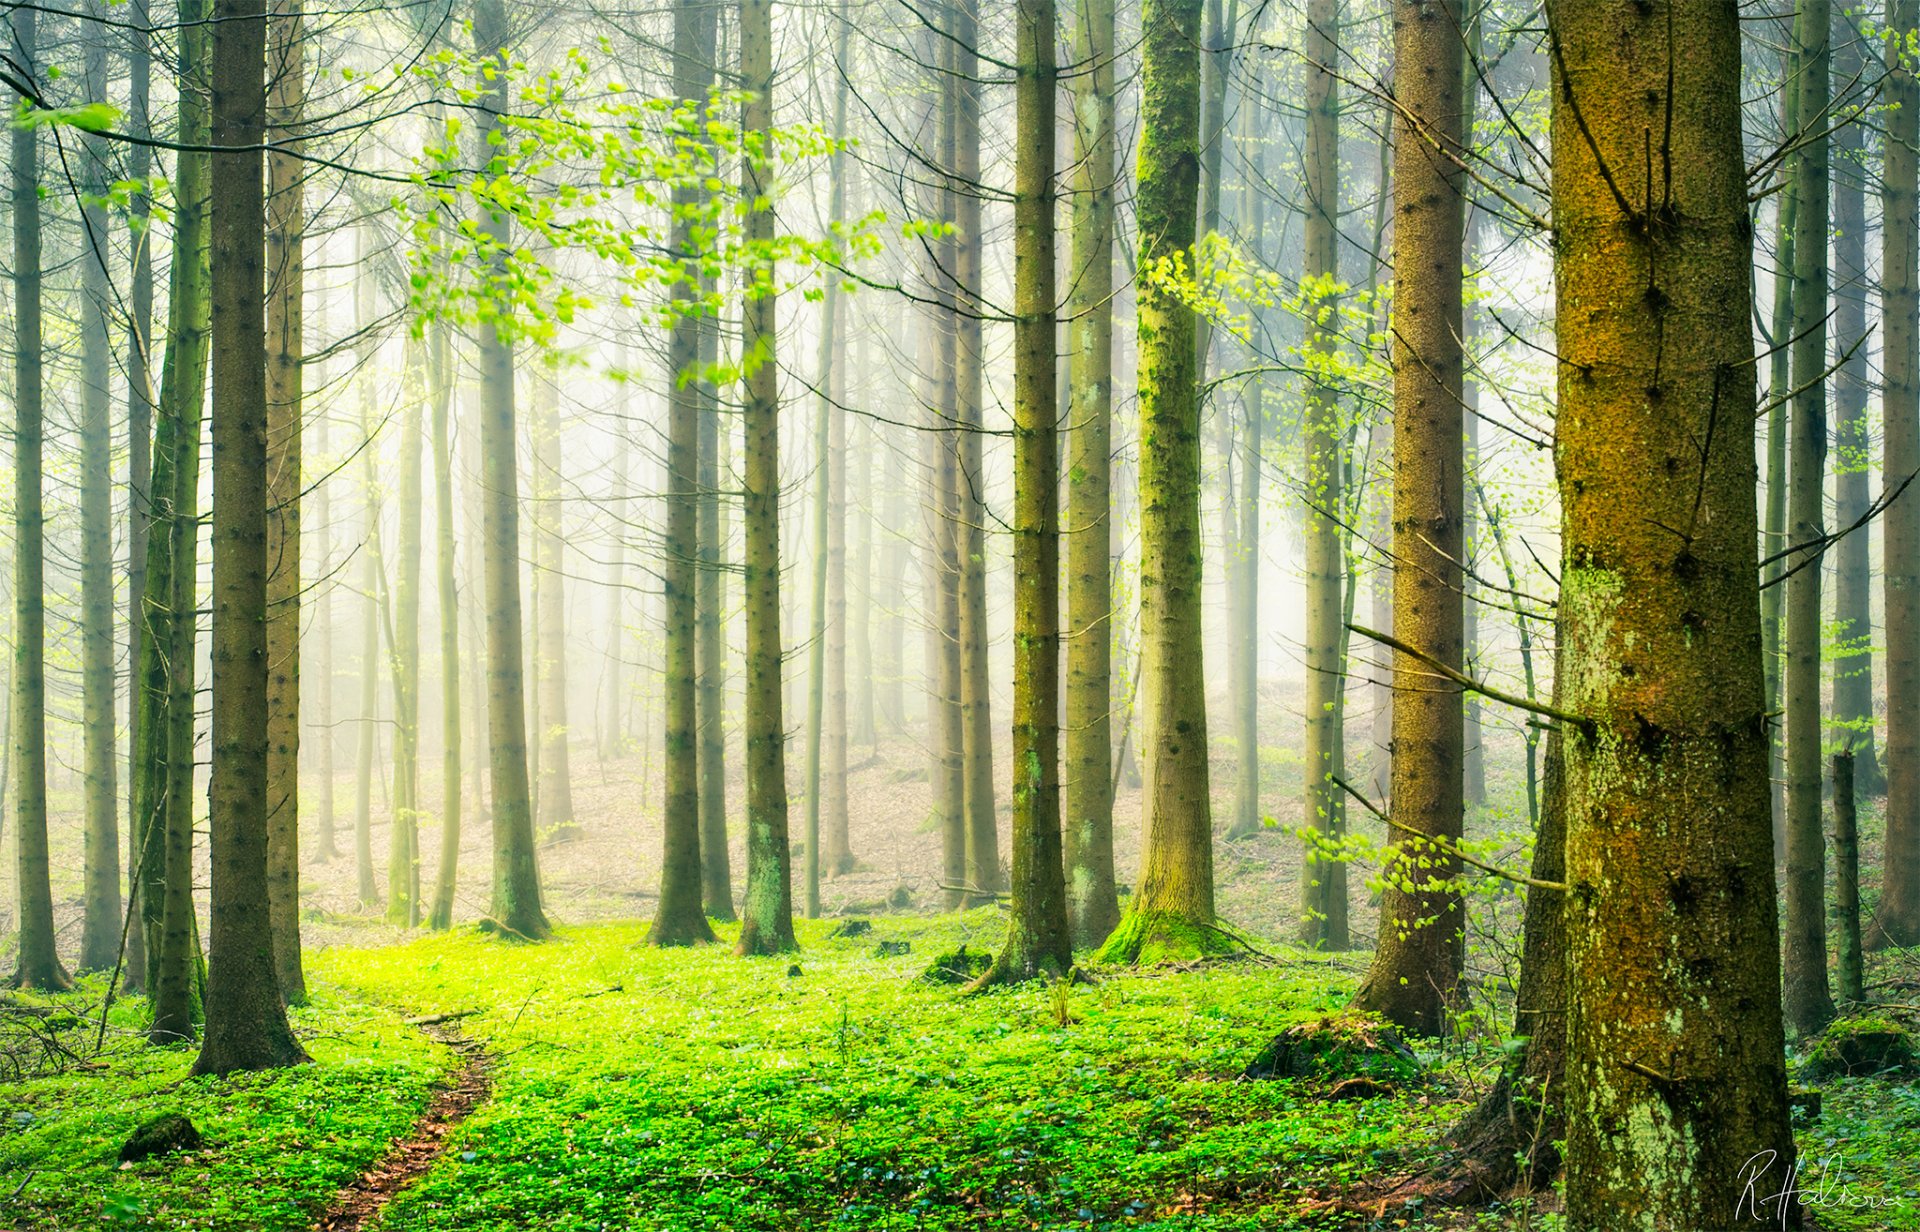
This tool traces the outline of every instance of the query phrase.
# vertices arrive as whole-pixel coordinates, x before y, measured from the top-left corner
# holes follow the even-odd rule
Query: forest
[[[7,155],[0,199],[0,675],[0,1228],[237,1232],[744,1232],[1033,1230],[1709,1232],[1741,1228],[1920,1229],[1920,0],[394,0],[0,0]]]

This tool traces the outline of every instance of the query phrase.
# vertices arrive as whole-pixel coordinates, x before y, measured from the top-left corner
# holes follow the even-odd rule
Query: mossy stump
[[[1330,1082],[1335,1098],[1371,1098],[1418,1079],[1421,1067],[1415,1055],[1396,1030],[1375,1017],[1348,1012],[1289,1027],[1264,1048],[1241,1074],[1242,1081],[1293,1078]]]
[[[135,1163],[173,1152],[197,1150],[204,1144],[200,1133],[187,1117],[176,1113],[166,1113],[149,1120],[137,1128],[118,1152],[121,1163]]]
[[[1244,952],[1245,947],[1233,933],[1215,923],[1202,923],[1172,912],[1129,911],[1095,956],[1095,961],[1100,964],[1150,966],[1235,956]]]
[[[1813,1081],[1894,1072],[1910,1075],[1920,1072],[1920,1053],[1910,1032],[1892,1019],[1881,1015],[1856,1015],[1835,1020],[1811,1045],[1803,1073]]]

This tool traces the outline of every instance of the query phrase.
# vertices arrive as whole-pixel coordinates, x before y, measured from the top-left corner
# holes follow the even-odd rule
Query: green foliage
[[[219,1079],[186,1077],[196,1051],[191,1045],[151,1049],[140,1036],[147,1009],[143,1000],[120,1001],[110,1017],[108,1047],[96,1066],[0,1087],[0,1200],[19,1189],[11,1202],[0,1201],[0,1225],[12,1228],[239,1229],[306,1228],[318,1210],[404,1134],[429,1100],[432,1086],[447,1070],[451,1056],[398,1018],[322,984],[312,1004],[289,1013],[315,1064],[287,1071]],[[184,1114],[205,1138],[205,1148],[122,1167],[117,1156],[136,1127],[164,1113]],[[103,977],[94,977],[60,1003],[96,1012]]]

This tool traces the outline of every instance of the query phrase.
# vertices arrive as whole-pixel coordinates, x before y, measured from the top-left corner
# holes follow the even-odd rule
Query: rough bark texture
[[[1055,94],[1055,9],[1053,0],[1019,0],[1016,15],[1016,103],[1014,167],[1014,638],[1012,892],[1007,939],[994,964],[976,986],[1068,974],[1072,960],[1060,830],[1059,555],[1054,214]]]
[[[702,406],[693,380],[699,359],[699,320],[691,311],[698,286],[690,258],[686,278],[674,285],[675,314],[669,328],[665,555],[661,563],[664,697],[663,848],[660,902],[647,938],[653,945],[681,945],[712,941],[715,937],[702,909],[698,687],[699,477]],[[700,40],[701,2],[682,2],[674,8],[673,45],[674,91],[683,104],[704,107],[709,66]],[[700,202],[696,185],[675,185],[675,247],[691,258],[695,239],[692,217]]]
[[[1826,394],[1828,302],[1830,12],[1829,0],[1805,0],[1798,15],[1799,113],[1811,128],[1793,159],[1796,200],[1792,354],[1792,420],[1790,430],[1789,543],[1797,549],[1786,561],[1784,686],[1786,795],[1785,1002],[1789,1024],[1801,1035],[1817,1034],[1834,1015],[1828,981],[1825,929],[1825,836],[1822,822],[1823,784],[1822,654],[1824,631],[1821,598],[1825,525],[1824,477],[1827,465],[1827,417]]]
[[[266,885],[268,869],[267,406],[265,279],[266,206],[261,148],[266,136],[266,6],[263,0],[215,0],[210,36],[212,143],[215,147],[210,218],[213,504],[211,771],[209,790],[211,877],[205,1034],[192,1070],[199,1075],[280,1067],[308,1060],[288,1025],[275,963],[275,945]]]
[[[500,322],[489,322],[480,328],[481,432],[489,770],[492,803],[493,869],[490,915],[492,926],[510,936],[538,940],[549,932],[538,881],[527,759],[526,704],[522,664],[523,652],[513,343]],[[473,21],[476,50],[481,60],[505,59],[508,31],[502,0],[474,0]],[[480,151],[490,150],[485,141],[507,106],[507,76],[503,68],[481,98]],[[479,222],[482,231],[496,246],[510,243],[510,220],[500,213],[490,213]]]
[[[14,585],[13,755],[16,778],[16,836],[19,960],[11,981],[18,987],[67,988],[70,979],[56,954],[47,840],[47,813],[43,477],[42,270],[38,129],[16,124],[11,133],[14,312]],[[36,64],[37,21],[35,12],[17,7],[10,15],[13,59],[23,65]]]
[[[747,883],[738,953],[745,955],[770,954],[794,949],[790,852],[782,709],[782,659],[780,630],[778,396],[775,356],[775,294],[770,255],[753,272],[754,287],[743,308],[744,410],[743,585],[746,617]],[[741,127],[747,134],[766,133],[773,124],[772,0],[740,0],[740,72],[747,95],[742,107]],[[749,158],[742,165],[742,192],[751,201],[769,199],[772,191],[770,167]],[[747,243],[770,247],[775,227],[770,199],[766,207],[750,211],[743,226]]]
[[[1074,167],[1072,231],[1067,307],[1070,323],[1068,436],[1066,726],[1063,796],[1067,894],[1075,944],[1085,947],[1100,944],[1119,921],[1113,846],[1112,721],[1113,612],[1111,471],[1113,370],[1114,184],[1117,173],[1114,63],[1115,18],[1113,0],[1078,0],[1075,6],[1074,58],[1082,67],[1071,82],[1074,116]]]
[[[1920,944],[1920,504],[1911,488],[1884,515],[1884,589],[1886,656],[1886,827],[1879,909],[1867,930],[1868,947]],[[1887,69],[1887,135],[1882,184],[1882,247],[1884,487],[1891,490],[1920,472],[1920,358],[1916,353],[1915,320],[1920,311],[1920,227],[1915,218],[1916,181],[1920,179],[1920,97],[1911,68],[1898,52],[1916,28],[1920,5],[1916,0],[1889,0],[1888,28],[1900,37],[1889,43]]]
[[[1561,704],[1587,723],[1565,731],[1567,858],[1567,1215],[1569,1229],[1710,1229],[1799,1212],[1752,1209],[1792,1165],[1771,874],[1767,758],[1757,585],[1756,465],[1746,419],[1755,397],[1750,274],[1752,235],[1741,135],[1738,9],[1730,0],[1609,1],[1552,7],[1553,213],[1557,231],[1559,402],[1557,457],[1563,513]]]
[[[1146,279],[1137,292],[1140,461],[1142,684],[1145,716],[1142,737],[1146,837],[1140,886],[1126,916],[1101,949],[1103,962],[1145,962],[1189,958],[1227,945],[1215,922],[1206,709],[1202,655],[1199,402],[1195,368],[1195,320],[1193,310],[1161,284]],[[1190,268],[1195,239],[1199,161],[1201,0],[1147,0],[1142,19],[1142,99],[1137,201],[1141,269],[1168,260]]]
[[[181,152],[175,166],[175,204],[167,334],[154,447],[152,533],[148,536],[138,687],[142,698],[135,733],[135,828],[141,847],[140,923],[146,937],[147,984],[152,1011],[148,1038],[157,1044],[193,1038],[194,1030],[193,966],[197,944],[193,899],[192,851],[197,549],[201,427],[207,375],[209,319],[207,203],[211,159],[203,152]],[[181,102],[178,129],[183,144],[204,146],[208,139],[208,108],[204,85],[207,0],[186,0],[179,7],[178,79]]]
[[[302,0],[272,0],[269,28],[269,137],[279,147],[268,156],[267,306],[267,519],[268,803],[268,898],[274,933],[275,967],[283,998],[291,1005],[306,1001],[300,935],[299,878],[300,652],[301,631],[302,382],[304,307],[305,164],[300,160],[305,65],[302,44]]]
[[[1339,201],[1337,60],[1338,6],[1334,0],[1314,0],[1308,9],[1306,58],[1308,63],[1304,298],[1313,315],[1307,327],[1305,353],[1310,357],[1305,416],[1305,545],[1306,569],[1304,819],[1317,838],[1337,843],[1345,829],[1345,798],[1334,778],[1343,774],[1339,725],[1344,678],[1341,651],[1345,563],[1343,475],[1345,434],[1332,371],[1328,370],[1337,341],[1338,225]],[[1345,862],[1315,859],[1315,843],[1309,842],[1303,868],[1301,943],[1310,948],[1345,950],[1349,944]]]
[[[152,334],[154,310],[151,197],[136,188],[128,207],[132,247],[126,347],[128,452],[127,615],[128,643],[128,728],[127,757],[129,912],[137,922],[145,918],[142,902],[144,840],[138,810],[140,708],[144,694],[138,674],[144,647],[145,572],[148,541],[153,525],[152,450],[154,404]],[[128,130],[139,135],[149,133],[152,62],[151,16],[148,0],[130,0],[128,11],[134,29],[127,32],[129,85]],[[138,923],[128,932],[124,962],[126,992],[146,991],[146,930]],[[127,152],[128,178],[145,185],[152,171],[152,150],[142,146]]]
[[[1858,829],[1855,796],[1856,787],[1855,754],[1847,750],[1833,754],[1831,777],[1834,819],[1833,841],[1836,870],[1834,918],[1837,941],[1837,976],[1841,1001],[1855,1003],[1864,1001],[1861,922],[1859,891]]]
[[[1464,211],[1462,156],[1464,115],[1462,12],[1456,0],[1395,0],[1392,11],[1396,60],[1395,275],[1392,332],[1394,383],[1394,636],[1457,672],[1463,660],[1463,445],[1462,334]],[[1460,690],[1419,657],[1395,652],[1389,837],[1395,851],[1387,865],[1376,951],[1355,1003],[1418,1035],[1439,1035],[1462,970],[1464,911],[1450,880],[1459,866],[1451,851],[1463,828],[1463,710]]]
[[[111,970],[119,964],[122,926],[117,802],[113,564],[111,381],[115,365],[110,356],[109,312],[117,306],[107,267],[110,241],[105,197],[107,152],[103,138],[89,134],[81,150],[82,230],[80,487],[80,591],[84,808],[83,867],[85,885],[80,970]],[[89,29],[83,60],[87,98],[108,98],[107,45],[103,28]],[[100,0],[91,0],[90,12],[103,17]]]

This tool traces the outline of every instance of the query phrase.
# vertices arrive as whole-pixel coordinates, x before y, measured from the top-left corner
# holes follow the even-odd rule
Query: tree
[[[364,907],[377,907],[381,901],[375,880],[372,851],[372,799],[379,720],[379,691],[381,655],[379,594],[385,583],[380,540],[380,494],[378,478],[375,417],[377,340],[374,328],[375,306],[372,265],[375,258],[371,224],[362,221],[358,229],[358,262],[355,275],[356,317],[360,334],[355,348],[361,434],[366,444],[361,457],[364,530],[365,539],[360,552],[360,593],[362,613],[359,710],[355,772],[355,849],[357,900]]]
[[[387,637],[394,704],[392,820],[388,865],[386,919],[409,929],[420,924],[419,691],[419,603],[422,554],[422,475],[425,404],[423,338],[410,335],[406,341],[402,423],[399,456],[397,560],[390,580],[383,576],[380,584],[391,587]]]
[[[280,1067],[308,1060],[288,1025],[275,965],[274,940],[265,886],[268,871],[267,418],[265,287],[266,208],[261,151],[267,130],[265,0],[215,0],[210,38],[211,126],[216,189],[210,199],[213,478],[212,765],[209,792],[211,882],[205,1036],[192,1070],[199,1075]]]
[[[722,624],[725,572],[721,566],[725,534],[719,490],[723,424],[715,385],[704,374],[695,378],[700,418],[698,497],[699,574],[696,581],[698,678],[700,859],[704,910],[710,919],[734,920],[726,805],[725,750],[725,638]],[[705,2],[698,7],[696,27],[705,83],[710,87],[716,6]],[[704,318],[698,321],[698,353],[703,374],[718,358],[718,334],[715,320]]]
[[[462,751],[464,739],[460,692],[464,672],[460,661],[459,600],[455,566],[457,546],[453,520],[453,482],[451,429],[454,375],[450,327],[438,321],[428,328],[432,449],[435,486],[436,547],[435,568],[440,627],[442,750],[442,799],[441,844],[435,891],[427,921],[430,928],[443,931],[451,927],[462,825],[463,795]]]
[[[1343,951],[1348,947],[1346,866],[1342,860],[1315,858],[1319,842],[1337,842],[1344,831],[1344,795],[1336,780],[1342,775],[1340,722],[1343,714],[1342,614],[1345,590],[1342,480],[1345,433],[1332,368],[1338,318],[1339,106],[1337,83],[1339,12],[1337,0],[1314,0],[1308,9],[1306,52],[1308,64],[1304,302],[1310,315],[1303,349],[1309,374],[1304,429],[1305,446],[1307,627],[1304,641],[1306,678],[1305,819],[1312,831],[1303,868],[1301,943],[1309,947]],[[1242,483],[1253,482],[1257,471],[1250,467]]]
[[[1750,311],[1752,234],[1741,137],[1738,11],[1723,0],[1674,0],[1646,7],[1622,2],[1551,6],[1553,210],[1557,244],[1558,459],[1564,538],[1560,604],[1566,831],[1567,1224],[1582,1229],[1723,1227],[1761,1216],[1751,1170],[1793,1167],[1779,989],[1767,777],[1768,749],[1759,624],[1755,457],[1746,424],[1756,393]]]
[[[1889,0],[1888,25],[1886,147],[1882,173],[1882,257],[1884,488],[1890,493],[1920,472],[1920,355],[1916,354],[1914,319],[1920,314],[1920,227],[1913,212],[1920,173],[1920,96],[1906,48],[1920,22],[1920,4],[1913,0]],[[1920,504],[1907,493],[1886,508],[1883,577],[1886,630],[1886,826],[1881,898],[1865,940],[1869,947],[1920,944]]]
[[[275,968],[287,1004],[303,1004],[306,994],[301,951],[299,899],[300,625],[302,606],[301,538],[304,321],[305,166],[301,159],[304,91],[302,0],[273,0],[269,25],[269,133],[275,147],[268,157],[267,455],[268,477],[267,551],[268,763],[268,898],[273,927]]]
[[[674,247],[687,259],[686,273],[671,288],[673,316],[669,326],[665,560],[661,564],[664,673],[663,857],[660,903],[647,938],[654,945],[681,945],[715,940],[702,908],[697,634],[698,602],[699,437],[702,415],[697,379],[700,322],[693,309],[698,288],[694,230],[699,199],[698,186],[689,180],[674,186]],[[674,6],[673,59],[675,93],[684,105],[704,107],[710,70],[701,38],[704,3],[683,0]]]
[[[1075,7],[1074,58],[1081,68],[1072,78],[1074,150],[1070,267],[1067,306],[1072,342],[1069,353],[1067,560],[1066,749],[1063,791],[1067,895],[1076,944],[1099,945],[1119,922],[1113,847],[1112,716],[1113,616],[1111,470],[1112,428],[1114,191],[1116,175],[1114,6],[1111,0],[1079,0]]]
[[[507,321],[492,315],[480,328],[482,486],[489,768],[492,801],[493,865],[490,923],[497,931],[529,941],[544,938],[549,932],[539,886],[528,775],[519,565],[518,480],[514,394],[514,345]],[[474,0],[474,37],[479,60],[498,64],[480,97],[479,150],[487,163],[497,165],[505,158],[491,142],[508,104],[507,24],[502,0]],[[510,242],[511,220],[498,206],[485,210],[478,227],[489,242],[493,277],[504,276],[504,250]]]
[[[109,237],[106,210],[107,152],[103,136],[89,134],[82,149],[81,211],[83,255],[81,333],[83,374],[80,475],[81,537],[81,591],[85,889],[80,969],[113,970],[120,961],[121,912],[116,760],[111,398]],[[108,98],[108,49],[103,30],[97,27],[88,32],[83,58],[86,95],[90,99]],[[95,18],[103,15],[97,0],[88,9]]]
[[[791,868],[782,716],[779,552],[778,395],[775,355],[775,294],[770,167],[751,155],[742,160],[742,195],[751,205],[742,225],[749,245],[748,292],[743,308],[744,422],[743,575],[746,620],[747,884],[738,954],[765,955],[793,949]],[[740,0],[740,75],[745,94],[740,125],[750,141],[756,133],[764,140],[772,127],[772,0]]]
[[[537,683],[540,724],[536,737],[538,749],[537,832],[545,842],[565,841],[578,833],[571,788],[568,700],[564,485],[557,384],[550,374],[536,374],[533,385],[534,412],[530,435],[533,451],[532,478],[533,566],[535,574]]]
[[[192,1039],[195,1031],[195,972],[198,935],[194,917],[193,866],[198,528],[202,419],[206,388],[210,321],[208,202],[211,179],[209,108],[205,88],[210,0],[183,0],[178,9],[179,136],[184,147],[175,166],[173,243],[165,352],[153,450],[151,529],[146,545],[135,755],[134,831],[140,846],[140,898],[151,1009],[149,1041],[160,1044]]]
[[[14,422],[15,586],[12,753],[18,783],[15,809],[19,915],[19,961],[11,982],[19,987],[65,989],[71,982],[56,953],[47,836],[43,466],[44,427],[41,212],[37,128],[16,123],[11,134],[14,313]],[[16,7],[10,15],[13,61],[24,66],[37,63],[37,22],[34,10]]]
[[[1014,507],[1014,658],[1012,891],[1008,935],[1002,951],[975,987],[1047,976],[1064,978],[1072,965],[1060,824],[1059,739],[1059,557],[1054,216],[1055,97],[1057,80],[1055,0],[1020,0],[1016,14],[1014,241],[1015,274]]]
[[[1785,579],[1785,663],[1783,672],[1786,745],[1785,999],[1789,1021],[1801,1035],[1818,1033],[1834,1015],[1828,983],[1825,922],[1825,835],[1822,817],[1823,773],[1821,564],[1825,544],[1826,396],[1828,299],[1829,167],[1828,115],[1830,106],[1831,6],[1828,0],[1806,0],[1799,9],[1796,35],[1800,118],[1811,130],[1800,142],[1793,163],[1796,203],[1793,290],[1791,469],[1788,506],[1791,554]]]
[[[1433,661],[1457,673],[1462,667],[1463,452],[1462,369],[1464,222],[1463,40],[1457,4],[1404,1],[1394,6],[1396,143],[1393,341],[1394,391],[1394,636],[1420,654],[1396,650],[1389,834],[1393,848],[1386,868],[1379,943],[1355,1004],[1415,1033],[1438,1035],[1462,968],[1464,912],[1452,878],[1458,866],[1452,851],[1463,827],[1463,711],[1459,687],[1434,677]]]
[[[1141,741],[1147,768],[1146,836],[1140,887],[1128,912],[1101,949],[1102,962],[1152,962],[1216,951],[1228,943],[1215,924],[1205,701],[1202,664],[1199,498],[1199,401],[1195,367],[1195,315],[1177,281],[1190,270],[1195,236],[1199,168],[1200,0],[1146,0],[1142,16],[1142,116],[1136,201],[1142,280],[1137,291],[1142,672],[1146,719]]]

